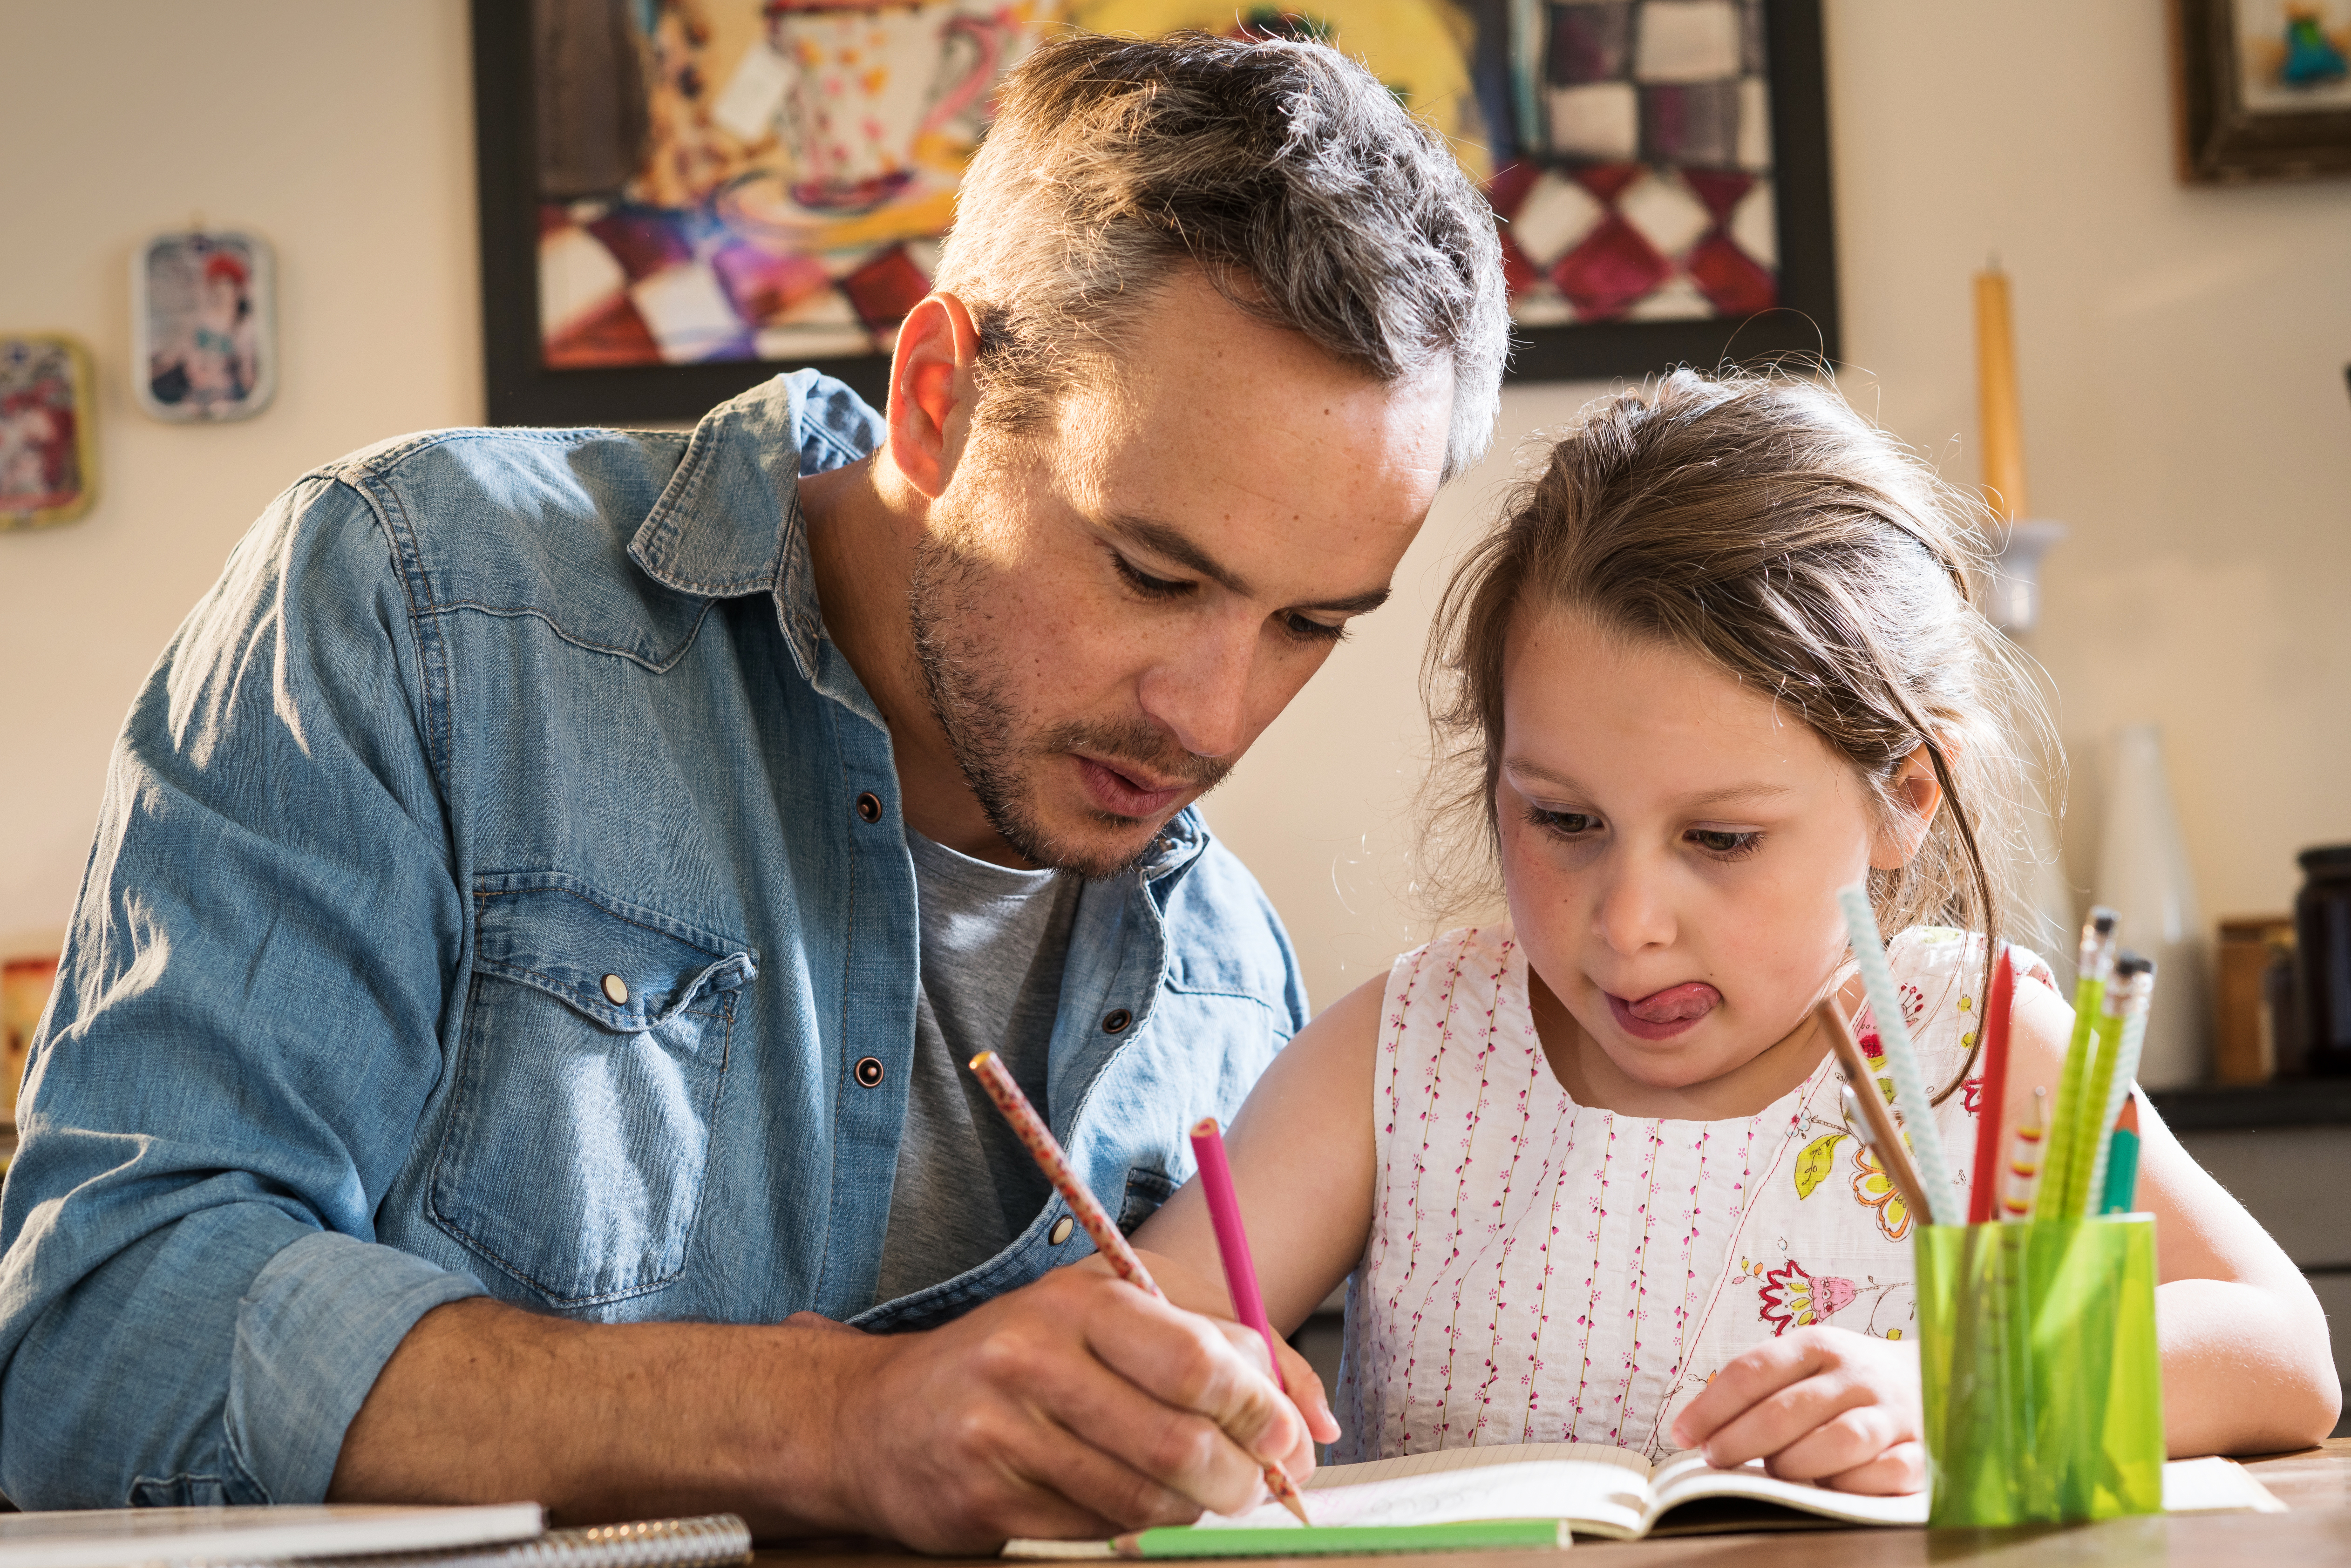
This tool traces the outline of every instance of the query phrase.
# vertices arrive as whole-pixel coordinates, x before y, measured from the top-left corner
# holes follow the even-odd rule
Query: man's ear
[[[978,350],[978,335],[964,303],[952,294],[933,293],[918,302],[901,325],[893,351],[886,412],[888,454],[892,463],[915,490],[935,501],[948,485],[967,429],[974,386],[971,373]]]
[[[1887,789],[1893,808],[1893,818],[1874,835],[1871,862],[1872,868],[1889,871],[1900,869],[1917,854],[1944,795],[1928,748],[1922,745],[1911,751]]]

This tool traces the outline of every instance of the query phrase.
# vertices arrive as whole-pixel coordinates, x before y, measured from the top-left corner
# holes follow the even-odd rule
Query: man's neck
[[[904,820],[917,833],[977,859],[1024,868],[1028,863],[996,832],[965,779],[921,685],[908,611],[915,545],[924,526],[919,496],[906,486],[904,499],[884,493],[882,470],[889,460],[886,447],[864,460],[798,481],[819,602],[826,629],[889,727]]]

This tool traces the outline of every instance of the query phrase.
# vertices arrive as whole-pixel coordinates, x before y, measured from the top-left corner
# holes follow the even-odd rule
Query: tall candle
[[[1981,472],[1988,502],[1999,516],[2011,522],[2027,515],[2021,423],[2017,392],[2008,279],[1996,267],[1975,276],[1976,321],[1980,405]]]

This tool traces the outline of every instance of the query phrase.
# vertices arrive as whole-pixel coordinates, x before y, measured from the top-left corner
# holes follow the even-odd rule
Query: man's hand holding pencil
[[[1205,1510],[1240,1513],[1265,1500],[1264,1469],[1279,1463],[1303,1476],[1312,1466],[1308,1422],[1262,1372],[1255,1335],[1238,1325],[1220,1325],[1093,1269],[1063,1269],[927,1333],[866,1338],[856,1373],[843,1386],[836,1451],[840,1485],[904,1543],[929,1552],[993,1551],[1008,1536],[1097,1538],[1153,1526],[1191,1522]]]

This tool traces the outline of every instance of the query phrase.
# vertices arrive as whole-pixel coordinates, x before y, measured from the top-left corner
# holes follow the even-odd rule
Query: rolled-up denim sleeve
[[[140,694],[116,748],[50,1013],[37,1034],[18,1113],[22,1142],[0,1200],[0,1490],[23,1507],[317,1500],[324,1497],[346,1428],[400,1339],[432,1307],[481,1291],[478,1282],[374,1241],[372,1216],[408,1157],[442,1065],[441,1030],[462,954],[464,911],[434,758],[434,689],[389,531],[356,491],[315,478],[283,496],[234,551],[222,579],[183,625]]]

